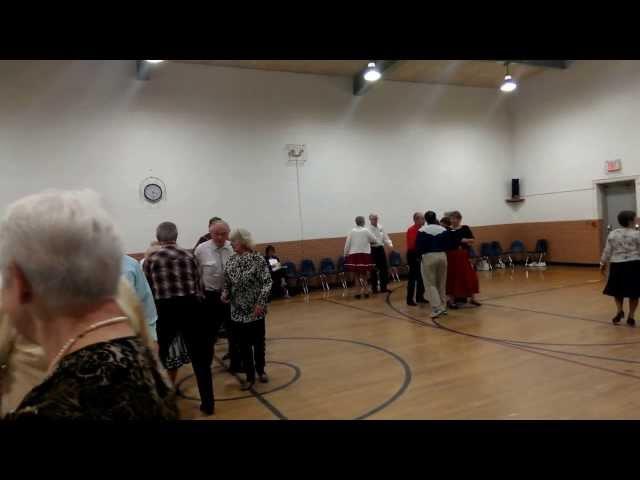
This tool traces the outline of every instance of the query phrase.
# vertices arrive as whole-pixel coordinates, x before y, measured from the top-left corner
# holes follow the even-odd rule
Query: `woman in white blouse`
[[[359,299],[364,295],[365,299],[369,297],[369,290],[368,274],[375,266],[371,254],[371,245],[377,242],[376,238],[369,230],[365,228],[365,219],[362,215],[355,218],[356,227],[351,230],[347,237],[344,249],[345,262],[344,266],[347,271],[354,272],[356,279],[356,285],[360,284],[360,293],[356,294],[355,298]]]
[[[614,230],[608,235],[605,248],[603,252],[600,264],[600,268],[603,273],[607,264],[609,264],[609,273],[607,283],[603,293],[614,297],[617,309],[617,314],[611,321],[617,325],[624,317],[623,304],[624,298],[629,298],[629,314],[627,320],[628,326],[635,326],[634,316],[640,295],[640,232],[634,229],[636,213],[632,211],[621,211],[618,215],[618,221],[622,227]]]

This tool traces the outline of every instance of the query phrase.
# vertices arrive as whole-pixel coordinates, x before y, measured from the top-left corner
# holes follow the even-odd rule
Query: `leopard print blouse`
[[[225,287],[231,303],[231,319],[236,322],[247,323],[257,320],[254,314],[255,305],[266,307],[272,287],[272,280],[266,260],[262,255],[256,252],[251,252],[242,255],[236,254],[232,255],[225,265],[224,275],[225,279]]]

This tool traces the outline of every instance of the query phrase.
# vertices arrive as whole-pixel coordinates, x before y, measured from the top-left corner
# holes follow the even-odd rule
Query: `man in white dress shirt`
[[[393,246],[392,241],[379,223],[379,216],[376,214],[370,214],[369,217],[370,224],[368,229],[376,239],[376,243],[371,246],[371,254],[376,265],[376,269],[372,273],[372,290],[374,294],[378,292],[378,279],[380,286],[380,292],[385,293],[389,292],[387,287],[388,281],[388,263],[385,249],[385,245],[392,249]]]
[[[199,264],[205,296],[205,313],[211,319],[210,339],[213,348],[217,339],[221,326],[226,330],[229,344],[230,370],[235,372],[239,371],[239,360],[233,339],[229,336],[230,304],[222,302],[221,297],[224,285],[224,267],[230,257],[234,253],[229,240],[230,226],[225,222],[220,220],[211,224],[209,229],[211,238],[197,246],[194,252]]]

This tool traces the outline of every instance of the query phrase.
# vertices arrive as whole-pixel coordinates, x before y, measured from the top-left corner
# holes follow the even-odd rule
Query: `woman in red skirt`
[[[477,301],[476,296],[479,292],[479,284],[477,275],[470,262],[469,251],[470,247],[475,241],[471,229],[467,226],[461,224],[462,218],[460,211],[453,211],[447,215],[451,223],[452,241],[451,249],[447,253],[448,266],[446,291],[449,298],[449,308],[453,309],[458,308],[455,300],[463,298],[466,302],[470,297],[470,304],[477,306],[482,305]]]
[[[369,297],[369,286],[368,277],[369,273],[375,266],[371,254],[371,244],[376,242],[376,239],[370,231],[365,228],[365,219],[362,215],[355,218],[356,227],[351,230],[347,237],[344,250],[345,261],[344,266],[346,270],[355,273],[356,285],[360,284],[360,293],[356,294],[355,298],[359,299],[364,295],[365,299]]]

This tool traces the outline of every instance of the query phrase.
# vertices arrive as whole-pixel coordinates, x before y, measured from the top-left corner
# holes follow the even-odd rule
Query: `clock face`
[[[163,197],[163,192],[161,186],[155,183],[150,183],[144,187],[144,196],[146,200],[153,203],[158,202]]]

